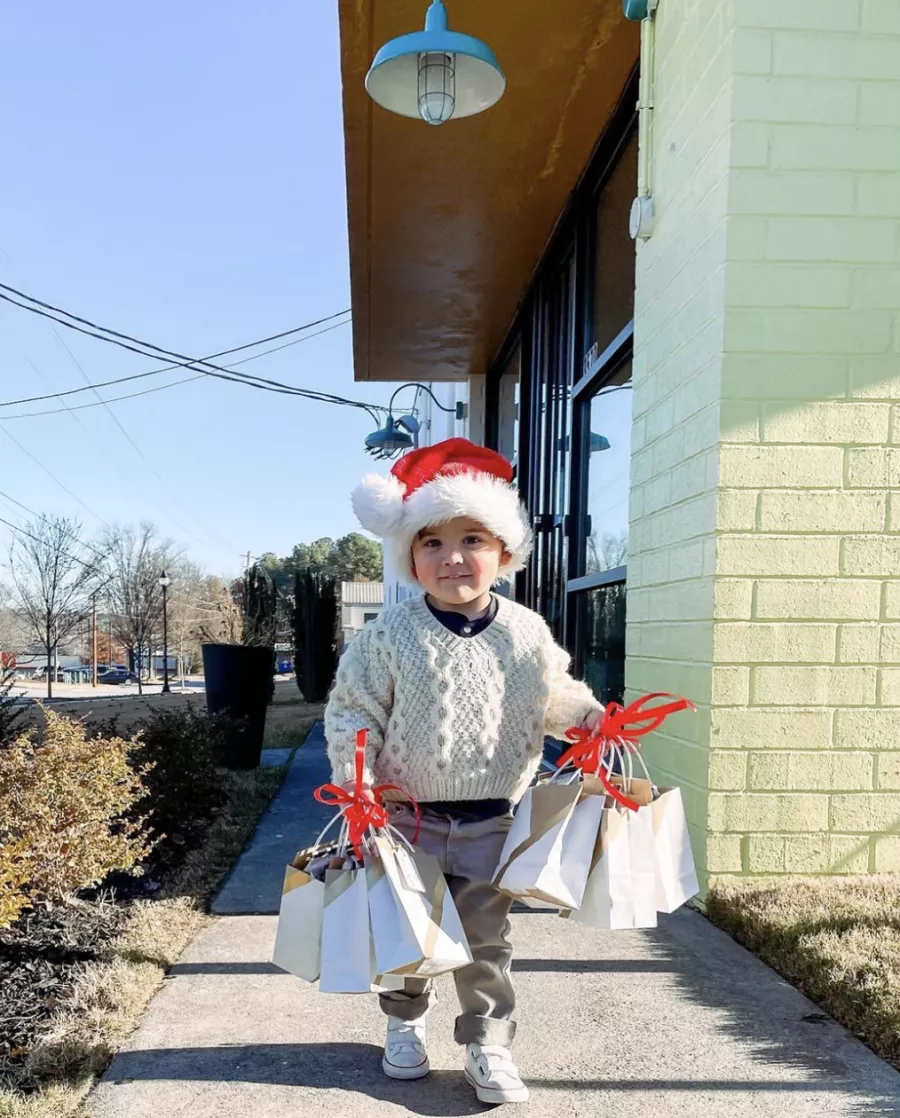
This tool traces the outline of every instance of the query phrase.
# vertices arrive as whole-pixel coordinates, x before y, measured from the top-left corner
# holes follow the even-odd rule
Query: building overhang
[[[495,356],[556,221],[621,94],[639,54],[639,26],[623,17],[621,0],[516,0],[515,4],[474,0],[453,0],[447,5],[451,26],[486,41],[495,51],[508,79],[506,93],[495,107],[482,114],[435,127],[382,110],[365,94],[364,78],[375,51],[387,40],[421,27],[428,0],[340,0],[340,15],[355,378],[361,381],[455,381],[483,372]]]

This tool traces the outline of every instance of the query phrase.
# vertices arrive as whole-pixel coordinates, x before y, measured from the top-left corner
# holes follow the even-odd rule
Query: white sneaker
[[[394,1079],[411,1080],[423,1077],[429,1073],[430,1066],[426,1049],[426,1025],[424,1016],[408,1022],[389,1015],[383,1063],[383,1069],[386,1075]]]
[[[468,1081],[474,1088],[479,1101],[489,1104],[525,1102],[529,1097],[528,1089],[523,1082],[507,1048],[497,1045],[468,1044],[467,1048],[465,1074]]]

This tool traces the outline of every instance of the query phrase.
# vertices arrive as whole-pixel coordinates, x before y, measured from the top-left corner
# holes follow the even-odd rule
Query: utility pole
[[[165,570],[163,570],[159,579],[159,584],[162,589],[163,615],[163,683],[162,693],[166,694],[170,693],[170,689],[168,665],[168,607],[167,600],[168,588],[171,581]]]
[[[96,688],[98,684],[98,639],[97,598],[96,593],[92,598],[92,687]]]

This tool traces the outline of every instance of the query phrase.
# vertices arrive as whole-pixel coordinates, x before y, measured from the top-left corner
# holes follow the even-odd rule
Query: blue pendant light
[[[506,79],[492,50],[480,40],[448,29],[446,12],[442,0],[433,0],[426,13],[425,30],[404,35],[390,41],[379,50],[366,77],[366,88],[372,99],[389,111],[409,117],[420,117],[429,124],[438,125],[454,117],[470,116],[488,109],[499,100],[505,90]]]

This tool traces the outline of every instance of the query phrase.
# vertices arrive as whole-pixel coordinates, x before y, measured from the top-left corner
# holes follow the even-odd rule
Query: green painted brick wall
[[[710,875],[895,872],[900,868],[900,231],[900,8],[882,0],[669,0],[659,6],[651,181],[657,209],[655,235],[638,249],[634,379],[635,416],[627,680],[630,692],[666,688],[695,698],[699,714],[675,716],[645,749],[652,768],[684,787],[698,859]]]

